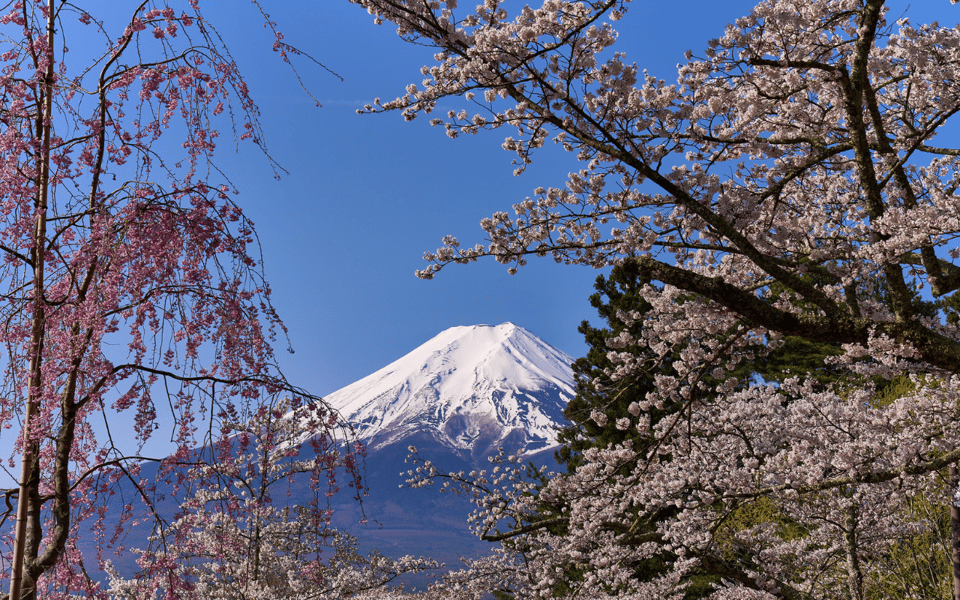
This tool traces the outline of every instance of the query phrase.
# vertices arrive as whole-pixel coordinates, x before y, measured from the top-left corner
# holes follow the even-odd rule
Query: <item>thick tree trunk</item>
[[[950,465],[949,470],[950,516],[951,542],[952,550],[951,554],[952,564],[953,599],[960,600],[960,509],[957,505],[957,500],[955,496],[958,490],[958,484],[960,480],[956,463]]]
[[[36,584],[31,578],[25,591],[23,584],[24,564],[28,537],[39,543],[41,531],[27,532],[28,522],[36,529],[39,518],[39,506],[32,500],[36,493],[39,482],[36,472],[39,446],[32,431],[38,411],[37,395],[42,387],[41,370],[45,329],[44,278],[48,195],[49,191],[50,145],[54,66],[53,54],[55,26],[55,0],[48,0],[46,68],[41,110],[38,111],[37,134],[41,139],[41,153],[37,161],[37,182],[36,219],[33,246],[33,319],[31,334],[31,353],[28,396],[23,423],[23,444],[14,549],[11,569],[10,600],[18,600],[23,597],[36,598]]]
[[[860,567],[858,550],[857,531],[858,520],[856,507],[852,506],[847,509],[845,528],[845,541],[848,599],[853,600],[863,600],[863,575]]]

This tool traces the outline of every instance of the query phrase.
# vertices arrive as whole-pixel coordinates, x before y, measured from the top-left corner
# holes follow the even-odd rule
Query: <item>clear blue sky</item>
[[[205,10],[232,50],[260,106],[271,155],[290,173],[275,182],[267,162],[249,146],[235,156],[224,139],[218,161],[241,191],[238,201],[257,226],[276,307],[290,330],[294,356],[278,348],[282,366],[294,382],[320,395],[332,392],[384,366],[447,327],[513,321],[575,357],[587,351],[577,327],[582,319],[597,320],[588,300],[597,271],[554,264],[550,258],[536,260],[513,276],[494,260],[446,269],[430,282],[416,279],[413,271],[424,266],[423,253],[437,248],[443,235],[454,234],[467,246],[483,240],[478,221],[525,198],[536,186],[560,186],[575,165],[564,153],[542,154],[521,178],[512,176],[511,155],[500,148],[506,130],[451,140],[424,120],[405,123],[399,114],[357,116],[356,109],[375,98],[394,99],[408,83],[421,81],[420,67],[430,62],[432,51],[402,42],[389,24],[378,27],[364,10],[343,0],[261,0],[290,43],[307,51],[344,78],[343,82],[303,60],[296,62],[302,78],[324,107],[317,109],[290,72],[270,50],[272,39],[254,6],[240,0],[210,0]],[[653,75],[673,82],[686,49],[698,52],[732,20],[750,11],[751,0],[689,0],[682,2],[637,0],[617,27],[621,34],[618,49]],[[938,19],[945,24],[956,24],[960,11],[947,0],[916,0],[908,13],[914,23]],[[894,21],[908,3],[898,2]]]

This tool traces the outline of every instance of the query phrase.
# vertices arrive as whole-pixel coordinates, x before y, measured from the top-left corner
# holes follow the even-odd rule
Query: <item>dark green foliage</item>
[[[945,315],[948,323],[955,326],[960,324],[960,293],[955,292],[938,300],[936,304],[938,308],[942,309]]]
[[[651,308],[638,292],[651,281],[629,267],[615,266],[608,277],[598,276],[590,302],[603,321],[599,328],[584,320],[579,328],[589,346],[588,355],[573,362],[577,393],[563,412],[571,423],[559,431],[559,441],[564,444],[555,456],[572,474],[581,463],[583,454],[588,448],[603,448],[630,440],[643,457],[652,442],[648,434],[641,433],[634,427],[618,430],[616,420],[626,417],[636,424],[636,417],[627,410],[633,402],[642,403],[655,387],[655,375],[671,375],[671,357],[662,358],[643,345],[638,344],[617,350],[631,354],[648,367],[640,370],[629,379],[614,381],[609,374],[615,367],[608,357],[607,340],[627,330],[634,339],[642,339],[643,316]],[[740,365],[726,376],[737,378],[741,386],[749,385],[751,381],[782,381],[789,377],[809,374],[825,384],[834,382],[850,374],[844,369],[826,364],[825,359],[840,352],[838,347],[787,336],[775,351],[757,347],[754,361]],[[724,561],[719,556],[706,561],[701,569],[689,577],[685,600],[703,598],[712,593],[725,571],[710,566]],[[671,510],[658,514],[636,515],[636,525],[622,539],[624,544],[642,543],[645,538],[655,534],[658,521],[672,517]],[[676,557],[668,552],[637,562],[634,566],[637,579],[648,580],[667,571]],[[647,411],[651,427],[682,407],[668,406],[661,410]],[[628,325],[617,317],[620,312],[636,312],[642,317]],[[709,390],[720,382],[705,376],[706,387],[704,401],[709,401]],[[560,507],[545,506],[541,518],[560,514]],[[590,417],[595,410],[606,415],[606,423],[602,426]],[[633,463],[620,466],[622,470],[633,470],[637,465]],[[567,581],[577,581],[577,573],[567,573]],[[554,526],[554,533],[563,535],[562,526]]]
[[[642,403],[648,393],[655,389],[655,375],[672,375],[671,356],[661,357],[642,344],[629,345],[617,351],[631,354],[648,367],[625,379],[614,381],[609,374],[615,367],[607,356],[610,351],[606,341],[627,331],[637,340],[642,339],[643,316],[651,308],[638,292],[651,282],[630,266],[615,266],[608,277],[599,276],[594,285],[596,291],[589,300],[604,322],[601,328],[594,327],[587,321],[583,321],[577,330],[584,335],[589,348],[587,356],[576,360],[572,365],[576,381],[577,394],[568,404],[563,414],[571,423],[559,431],[558,439],[563,445],[555,457],[573,473],[581,462],[583,451],[594,446],[602,448],[632,439],[635,448],[642,453],[649,444],[649,435],[639,433],[633,426],[622,431],[616,427],[617,420],[626,417],[635,423],[637,418],[627,411],[633,402]],[[680,406],[666,406],[661,410],[653,409],[647,412],[651,429],[662,419],[678,410]],[[729,374],[745,384],[754,376],[753,365],[744,365]],[[619,312],[637,314],[642,317],[627,325],[618,317]],[[606,415],[606,422],[602,427],[590,417],[594,410]],[[716,384],[711,377],[704,377],[704,382]],[[794,360],[794,356],[784,355],[783,361]]]
[[[577,359],[572,365],[576,380],[577,393],[564,410],[564,414],[571,424],[559,431],[559,440],[563,445],[557,453],[557,461],[566,464],[569,472],[574,472],[581,461],[582,453],[588,447],[604,447],[631,439],[640,443],[640,435],[634,427],[622,432],[615,427],[617,419],[630,416],[627,410],[631,403],[643,400],[654,384],[652,375],[648,373],[627,380],[614,383],[606,372],[614,367],[607,357],[609,350],[605,342],[608,338],[617,336],[626,329],[636,338],[640,338],[641,320],[627,327],[617,316],[618,311],[645,313],[650,307],[637,293],[651,280],[640,277],[635,271],[618,266],[611,271],[609,278],[598,276],[595,285],[596,293],[590,296],[590,302],[605,322],[606,328],[593,328],[588,321],[583,321],[578,329],[584,336],[590,348],[586,357]],[[651,362],[656,358],[647,348],[634,345],[621,350],[639,356],[648,354]],[[602,427],[589,417],[594,410],[604,413],[608,420]]]
[[[826,357],[840,354],[841,348],[829,344],[810,341],[799,337],[787,336],[781,346],[765,355],[761,355],[750,367],[754,375],[768,382],[778,382],[794,376],[814,376],[821,384],[832,384],[849,373],[846,369],[825,363]]]
[[[650,443],[649,434],[641,434],[634,426],[622,431],[616,427],[616,420],[626,417],[636,423],[636,418],[627,411],[631,403],[645,401],[646,394],[655,388],[655,373],[670,374],[670,359],[662,359],[645,346],[633,345],[618,350],[641,358],[650,368],[628,379],[614,382],[608,373],[614,367],[608,357],[607,339],[618,336],[626,329],[636,339],[641,339],[642,318],[627,326],[617,316],[619,311],[645,314],[651,306],[639,296],[640,289],[651,282],[629,267],[616,266],[608,277],[598,276],[594,286],[597,292],[590,296],[590,302],[604,321],[605,327],[595,328],[584,320],[579,328],[590,347],[587,356],[576,360],[572,366],[576,379],[577,394],[568,404],[563,414],[571,423],[559,432],[559,441],[564,444],[556,454],[557,460],[566,464],[569,472],[573,473],[581,463],[583,452],[592,447],[605,447],[631,440],[641,456]],[[636,579],[648,580],[665,573],[676,556],[668,553],[638,561],[633,565]],[[631,532],[619,531],[625,544],[640,543],[656,531],[656,521],[671,515],[665,514],[637,516],[637,524]],[[708,595],[719,578],[701,574],[693,577],[685,597],[690,600]],[[665,411],[653,409],[647,413],[653,426],[661,419],[675,411],[677,407],[666,407]],[[592,411],[599,411],[608,418],[603,427],[591,418]],[[566,573],[566,582],[575,582],[579,579],[576,567]],[[637,465],[630,463],[620,466],[624,470],[632,470]],[[560,515],[560,507],[549,507],[548,512]],[[563,526],[555,526],[552,531],[563,536]],[[567,590],[557,588],[557,595],[562,596]]]

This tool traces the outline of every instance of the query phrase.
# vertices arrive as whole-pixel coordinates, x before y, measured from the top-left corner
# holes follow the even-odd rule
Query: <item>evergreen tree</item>
[[[572,475],[583,462],[583,453],[590,448],[603,448],[630,440],[643,458],[653,442],[649,435],[640,432],[634,427],[619,428],[616,422],[626,417],[632,422],[637,415],[637,407],[656,386],[656,374],[673,375],[671,365],[680,349],[663,358],[642,342],[643,316],[652,309],[639,292],[652,282],[628,262],[614,267],[608,277],[599,276],[594,284],[595,292],[589,299],[603,321],[601,328],[584,321],[578,326],[589,347],[587,355],[572,363],[576,381],[576,395],[565,408],[564,416],[571,422],[559,431],[558,439],[563,445],[556,453],[556,458]],[[725,377],[737,378],[740,388],[755,380],[781,381],[798,374],[812,376],[822,384],[832,384],[851,373],[831,365],[825,359],[840,352],[834,345],[813,342],[787,335],[774,348],[756,347],[754,360],[727,371]],[[769,503],[746,503],[732,511],[726,526],[726,536],[732,540],[738,531],[765,522],[776,522],[786,535],[795,535],[795,525],[779,516]],[[690,577],[684,600],[693,600],[711,594],[719,580],[733,546],[711,561],[705,561]],[[615,380],[611,375],[615,366],[609,355],[611,349],[607,342],[625,332],[639,342],[616,349],[630,354],[647,367],[631,378]],[[632,531],[620,538],[623,544],[642,544],[656,535],[658,521],[672,517],[676,511],[666,510],[640,517]],[[668,551],[633,564],[634,576],[639,580],[650,580],[664,573],[677,557]],[[645,411],[651,426],[682,409],[680,404]],[[707,401],[720,381],[708,375],[702,401]],[[540,518],[562,514],[563,506],[544,504]],[[620,466],[622,472],[630,472],[637,466],[634,461]],[[563,526],[554,526],[554,533],[564,535]],[[625,320],[620,315],[632,313],[634,318]]]
[[[556,454],[558,462],[566,464],[569,472],[575,471],[586,448],[620,443],[628,439],[640,442],[641,435],[633,427],[622,431],[616,427],[616,420],[630,416],[628,410],[632,403],[642,401],[654,385],[652,370],[645,371],[642,376],[614,382],[609,374],[613,366],[608,356],[607,340],[627,330],[635,338],[639,338],[642,321],[636,321],[628,326],[617,316],[619,311],[643,314],[649,310],[649,305],[638,293],[650,281],[628,267],[616,266],[607,278],[599,275],[594,285],[596,292],[588,299],[605,323],[605,327],[595,328],[585,319],[577,330],[584,335],[589,348],[587,356],[577,359],[572,365],[576,381],[576,395],[565,408],[564,415],[571,423],[559,431],[558,439],[563,445]],[[658,358],[648,347],[633,344],[621,350],[639,356],[646,356],[652,366]],[[603,425],[590,417],[596,410],[607,418]]]
[[[616,421],[630,416],[629,409],[633,403],[641,403],[655,387],[655,374],[671,375],[672,356],[660,357],[642,342],[617,349],[621,353],[629,353],[648,367],[632,378],[614,380],[611,374],[615,366],[608,356],[611,350],[606,341],[627,331],[635,340],[642,340],[643,317],[651,308],[640,294],[641,289],[652,282],[628,262],[614,267],[608,277],[599,276],[594,285],[596,292],[588,299],[604,322],[599,329],[584,320],[578,328],[589,347],[587,354],[572,364],[576,382],[576,395],[565,408],[564,415],[570,423],[559,431],[558,439],[563,445],[556,453],[557,460],[573,473],[581,461],[583,451],[591,447],[604,447],[631,439],[637,449],[642,449],[645,436],[637,432],[635,428],[619,429]],[[742,387],[753,381],[781,382],[790,377],[801,374],[813,377],[822,384],[832,384],[851,375],[848,370],[831,365],[826,359],[840,353],[839,345],[811,341],[795,336],[784,336],[774,348],[756,347],[754,360],[741,364],[725,376],[736,377]],[[668,406],[663,410],[647,411],[651,427],[673,410]],[[618,315],[624,313],[636,313],[642,317],[627,324]],[[917,298],[916,309],[929,312],[929,308]],[[603,414],[602,425],[591,416],[596,413]],[[718,383],[713,377],[704,377],[705,382]],[[888,382],[877,380],[878,388],[884,387]]]
[[[643,343],[634,343],[618,349],[633,355],[647,367],[630,379],[614,380],[611,374],[615,364],[607,357],[610,350],[606,340],[617,337],[626,331],[634,340],[642,340],[643,315],[651,309],[639,292],[651,282],[629,264],[614,266],[608,277],[598,276],[594,285],[596,292],[588,299],[603,320],[605,327],[595,328],[585,319],[578,328],[589,346],[587,356],[578,359],[571,365],[575,375],[577,393],[563,411],[570,424],[559,431],[558,439],[563,445],[556,453],[556,459],[572,473],[581,465],[584,451],[594,447],[602,448],[631,440],[641,458],[652,442],[649,434],[640,432],[634,427],[617,427],[620,419],[634,420],[648,393],[655,388],[655,374],[670,373],[672,356],[661,357]],[[637,545],[648,541],[656,535],[657,521],[670,517],[673,510],[661,514],[640,516],[631,531],[619,531],[622,544]],[[676,558],[672,553],[665,553],[634,562],[632,566],[636,580],[649,580],[665,573]],[[719,580],[706,571],[692,575],[685,599],[692,600],[707,595]],[[645,411],[652,427],[660,420],[676,412],[681,407],[673,405]],[[563,506],[545,503],[540,518],[562,514]],[[625,474],[635,468],[634,461],[619,466]],[[577,567],[570,567],[566,577],[576,580]],[[561,585],[555,592],[560,596],[569,591]],[[556,526],[553,532],[564,536],[563,526]],[[625,320],[619,315],[634,313],[634,318]]]

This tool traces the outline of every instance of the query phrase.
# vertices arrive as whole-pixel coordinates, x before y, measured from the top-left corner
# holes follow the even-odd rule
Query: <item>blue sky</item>
[[[302,48],[344,78],[343,82],[304,60],[295,63],[309,89],[324,106],[318,109],[270,48],[272,39],[255,7],[239,0],[214,0],[205,11],[232,50],[260,106],[271,154],[289,173],[274,181],[268,162],[251,147],[242,147],[238,155],[223,141],[218,161],[242,193],[237,200],[257,226],[276,307],[289,328],[294,355],[277,348],[281,365],[294,382],[318,394],[327,394],[386,365],[449,326],[512,321],[577,358],[587,351],[577,327],[581,320],[597,321],[588,301],[598,270],[558,265],[548,258],[535,260],[513,276],[492,260],[446,269],[430,282],[416,279],[413,271],[424,267],[423,252],[435,250],[444,235],[453,234],[466,246],[483,241],[478,222],[498,210],[506,210],[539,186],[562,185],[575,163],[565,153],[543,152],[522,177],[512,176],[511,155],[500,148],[506,130],[452,140],[422,119],[406,124],[399,114],[357,115],[356,109],[378,97],[389,100],[401,94],[408,83],[421,81],[420,67],[430,62],[432,51],[402,42],[389,24],[378,27],[364,10],[343,0],[262,0],[290,44]],[[747,0],[666,2],[661,0],[637,0],[617,27],[621,34],[617,48],[653,75],[671,81],[687,48],[697,53],[731,21],[748,12],[755,2]],[[944,24],[957,22],[960,11],[946,0],[918,0],[907,14],[916,23],[939,19]],[[897,2],[894,21],[907,3]]]

